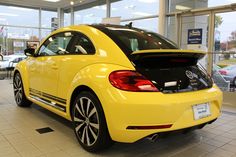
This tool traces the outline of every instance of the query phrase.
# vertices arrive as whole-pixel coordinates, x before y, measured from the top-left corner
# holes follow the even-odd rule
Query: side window
[[[96,51],[94,46],[92,42],[89,39],[89,38],[84,35],[80,33],[77,33],[75,37],[75,40],[73,42],[71,52],[73,52],[75,54],[85,54],[83,55],[90,54],[95,54],[95,50]]]
[[[61,33],[54,35],[47,39],[44,43],[40,48],[38,54],[40,56],[49,56],[58,55],[69,54],[68,49],[67,47],[71,40],[73,36],[73,33],[69,32],[64,32],[62,33]]]

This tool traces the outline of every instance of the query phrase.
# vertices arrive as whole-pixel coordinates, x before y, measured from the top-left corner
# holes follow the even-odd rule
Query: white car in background
[[[236,87],[236,64],[232,65],[226,67],[219,70],[220,74],[224,77],[225,80],[230,81],[230,84],[235,87]]]
[[[8,67],[15,67],[17,63],[26,58],[28,56],[22,55],[10,55],[6,56],[3,56],[3,60],[0,60],[0,69],[4,69]]]

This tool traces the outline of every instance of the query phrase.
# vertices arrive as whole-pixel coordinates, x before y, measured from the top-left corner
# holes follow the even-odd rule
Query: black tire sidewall
[[[101,150],[109,146],[112,142],[111,142],[112,140],[111,139],[108,131],[106,122],[103,110],[100,102],[96,96],[90,92],[89,92],[85,91],[87,92],[82,92],[79,94],[78,95],[73,103],[72,114],[72,120],[74,132],[78,141],[82,147],[86,150],[90,152],[96,152]],[[81,97],[86,97],[90,99],[93,103],[96,109],[98,114],[99,124],[99,130],[98,137],[96,141],[92,146],[88,146],[82,143],[79,138],[75,130],[74,115],[75,105]]]
[[[235,88],[236,86],[236,77],[234,77],[233,82],[234,83],[232,83]]]
[[[19,77],[21,81],[22,91],[22,98],[20,103],[19,104],[16,102],[17,105],[21,107],[28,107],[33,103],[31,102],[27,99],[25,94],[24,87],[23,83],[22,78],[19,72],[17,72],[14,76],[13,81],[15,81],[15,77],[19,76],[17,77]],[[15,97],[15,91],[14,93],[14,99]]]

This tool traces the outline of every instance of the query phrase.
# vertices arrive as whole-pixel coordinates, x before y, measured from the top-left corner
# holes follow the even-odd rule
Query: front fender
[[[18,63],[15,68],[14,71],[14,76],[16,72],[19,72],[20,73],[23,84],[23,86],[26,97],[29,97],[29,77],[27,68],[26,64],[26,60],[28,59],[24,60]]]

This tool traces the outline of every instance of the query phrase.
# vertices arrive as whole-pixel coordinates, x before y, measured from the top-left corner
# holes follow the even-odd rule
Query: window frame
[[[91,39],[86,35],[83,33],[79,31],[61,31],[63,32],[59,32],[48,36],[39,47],[36,52],[35,55],[35,57],[49,57],[58,56],[73,55],[95,55],[97,52],[96,46],[95,45]],[[70,53],[65,54],[55,55],[44,56],[46,55],[43,56],[39,55],[39,52],[41,48],[49,39],[50,38],[59,34],[64,33],[66,33],[69,32],[75,35],[73,36],[72,37],[72,38],[68,44],[67,47],[70,46],[71,48],[68,49],[69,50],[68,52]],[[88,39],[91,43],[94,49],[94,53],[85,54],[79,53],[75,54],[77,53],[73,53],[69,51],[71,50],[72,49],[72,45],[75,41],[74,41],[78,36],[82,36],[81,35]]]

